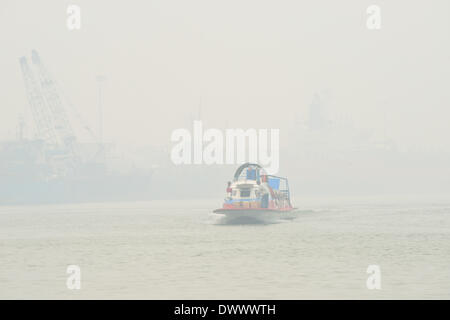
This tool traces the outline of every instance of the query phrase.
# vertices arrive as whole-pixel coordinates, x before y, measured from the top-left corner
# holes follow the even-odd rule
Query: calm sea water
[[[266,225],[224,225],[211,211],[220,205],[220,201],[161,201],[149,202],[0,207],[0,298],[63,299],[93,298],[182,299],[217,299],[221,298],[248,299],[335,299],[352,298],[357,299],[450,298],[450,201],[399,201],[365,200],[332,201],[328,199],[296,200],[301,210],[295,220]],[[73,264],[81,267],[81,290],[68,290],[66,286],[66,267]],[[382,290],[367,290],[367,267],[374,264],[380,266]]]

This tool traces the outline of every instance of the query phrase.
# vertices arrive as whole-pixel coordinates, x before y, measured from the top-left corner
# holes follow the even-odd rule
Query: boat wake
[[[284,222],[280,219],[276,220],[268,221],[255,218],[251,217],[234,217],[232,218],[225,216],[216,219],[214,224],[219,225],[267,225],[279,223]]]

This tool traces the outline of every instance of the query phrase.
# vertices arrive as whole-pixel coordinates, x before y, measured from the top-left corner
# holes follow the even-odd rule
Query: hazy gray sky
[[[330,91],[330,113],[351,119],[357,127],[372,130],[381,135],[385,132],[403,146],[430,145],[449,151],[450,60],[450,2],[446,0],[420,1],[294,1],[228,0],[100,1],[74,0],[70,1],[42,0],[38,1],[2,0],[0,4],[0,31],[1,45],[0,74],[0,139],[13,138],[19,112],[29,118],[29,111],[17,58],[36,49],[82,115],[96,130],[98,120],[96,75],[105,74],[104,139],[121,143],[166,145],[170,143],[170,133],[176,128],[188,126],[201,101],[205,127],[281,128],[281,139],[289,139],[286,128],[292,127],[296,116],[304,116],[315,92]],[[66,26],[68,4],[78,4],[81,8],[82,26],[80,31],[69,31]],[[366,8],[372,4],[381,6],[382,30],[368,30],[366,26]]]

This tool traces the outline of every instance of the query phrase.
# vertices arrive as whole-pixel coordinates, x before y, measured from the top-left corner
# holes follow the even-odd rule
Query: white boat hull
[[[297,211],[296,209],[286,210],[260,209],[218,209],[213,212],[217,214],[223,215],[227,222],[236,223],[275,223],[280,220],[287,220],[296,218]]]

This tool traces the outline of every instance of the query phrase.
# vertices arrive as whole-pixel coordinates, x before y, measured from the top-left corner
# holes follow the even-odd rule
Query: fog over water
[[[449,298],[450,150],[450,60],[450,2],[446,0],[424,1],[342,1],[248,0],[209,1],[205,0],[55,1],[2,0],[0,4],[0,36],[2,40],[0,67],[0,275],[0,298],[389,298]],[[222,206],[227,185],[239,164],[206,164],[203,152],[195,164],[195,123],[224,136],[229,129],[279,130],[278,175],[288,178],[294,205],[300,210],[295,220],[263,225],[228,225],[211,211]],[[170,139],[175,131],[192,134],[192,164],[175,164],[171,154],[176,143]],[[75,292],[65,288],[66,267],[70,264],[81,265],[83,290]],[[383,290],[366,289],[367,265],[381,265]],[[81,29],[69,31],[67,7],[76,4],[81,10]],[[381,29],[369,30],[367,7],[375,4],[380,7]],[[50,143],[45,134],[56,134],[58,143]]]
[[[23,136],[33,140],[35,127],[28,104],[17,59],[35,48],[73,106],[66,108],[78,143],[97,143],[99,138],[111,146],[107,159],[109,168],[116,171],[128,172],[133,169],[149,171],[158,167],[174,167],[169,155],[174,143],[170,141],[171,133],[180,128],[191,130],[195,119],[202,120],[204,128],[280,129],[280,173],[297,177],[293,185],[305,192],[332,194],[336,192],[379,194],[387,187],[388,192],[444,194],[450,189],[448,165],[449,151],[449,62],[447,1],[422,2],[400,1],[380,3],[382,20],[380,30],[369,30],[366,26],[368,1],[325,2],[269,1],[133,1],[123,4],[106,1],[77,1],[81,11],[81,29],[69,31],[66,26],[68,1],[57,2],[2,1],[0,31],[3,40],[0,82],[3,89],[1,97],[0,140],[11,140],[17,137],[19,118],[23,117]],[[101,85],[102,109],[98,108],[99,90],[97,79],[100,74],[104,80]],[[231,174],[236,166],[223,167],[221,178]],[[204,174],[208,168],[197,166],[197,175]],[[96,136],[94,140],[84,128],[87,124]],[[207,189],[215,188],[217,181],[211,182]],[[301,181],[307,181],[311,188],[305,188]],[[184,172],[196,169],[183,167]]]

